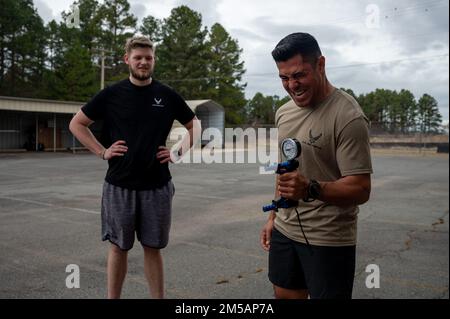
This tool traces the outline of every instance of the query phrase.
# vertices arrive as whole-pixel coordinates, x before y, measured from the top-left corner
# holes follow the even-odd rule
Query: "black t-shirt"
[[[171,179],[168,163],[161,164],[156,157],[159,146],[165,146],[166,140],[175,119],[184,124],[190,122],[195,116],[184,100],[172,89],[153,79],[151,84],[142,87],[132,84],[130,80],[126,79],[106,88],[100,92],[82,108],[83,113],[93,121],[103,120],[103,130],[102,134],[107,140],[105,147],[119,140],[125,140],[128,150],[123,156],[113,157],[109,162],[109,167],[105,179],[109,183],[123,188],[139,190],[150,189],[161,187]]]

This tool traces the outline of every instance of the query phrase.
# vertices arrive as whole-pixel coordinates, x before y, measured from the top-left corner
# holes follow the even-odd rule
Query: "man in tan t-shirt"
[[[302,144],[298,170],[277,176],[275,198],[280,196],[299,202],[298,206],[271,212],[267,222],[261,232],[261,246],[269,252],[269,279],[274,284],[275,298],[351,298],[355,268],[355,255],[358,206],[366,202],[370,197],[372,167],[371,163],[368,130],[368,121],[357,102],[348,94],[332,86],[327,79],[325,71],[325,59],[322,55],[316,39],[308,33],[295,33],[286,37],[278,43],[272,54],[277,65],[282,83],[292,100],[278,110],[276,116],[276,125],[279,130],[279,141],[289,138],[296,138]]]

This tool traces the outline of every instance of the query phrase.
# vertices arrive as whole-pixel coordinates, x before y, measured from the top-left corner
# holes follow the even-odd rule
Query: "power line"
[[[380,15],[385,18],[396,17],[412,13],[415,11],[427,11],[429,9],[441,6],[448,6],[449,2],[446,0],[434,0],[407,7],[395,7],[389,10],[380,10]],[[325,23],[320,23],[304,25],[303,27],[313,28],[314,27],[330,26],[334,26],[342,24],[347,24],[364,23],[368,13],[362,14],[331,20],[325,21]],[[393,15],[389,14],[393,13]]]
[[[392,38],[393,41],[397,41],[402,39],[413,38],[418,38],[422,37],[431,36],[432,35],[436,37],[440,35],[447,35],[447,37],[444,39],[448,41],[448,37],[449,32],[447,31],[443,31],[438,33],[434,32],[430,33],[408,34],[398,35],[393,35]],[[246,58],[252,57],[256,57],[265,56],[271,58],[272,58],[270,52],[265,52],[267,53],[251,54],[244,54]],[[392,43],[387,45],[371,47],[373,49],[379,49],[387,47],[392,47]],[[324,51],[326,51],[325,48]]]
[[[439,58],[448,57],[449,56],[448,52],[447,54],[430,56],[422,57],[415,57],[392,60],[389,60],[374,62],[363,63],[334,66],[329,66],[325,68],[328,69],[339,69],[357,67],[362,67],[366,66],[377,65],[387,63],[391,63],[409,61],[420,60],[435,59]],[[248,74],[245,76],[252,77],[265,76],[274,75],[274,73],[254,73],[252,74]]]
[[[400,59],[393,60],[379,61],[380,62],[364,63],[347,65],[337,66],[331,66],[327,68],[329,69],[337,69],[344,68],[357,67],[364,66],[377,65],[387,63],[391,63],[408,61],[419,60],[435,59],[438,58],[447,57],[449,56],[448,52],[447,54],[430,56],[426,57],[416,57]]]
[[[386,63],[395,63],[400,62],[411,61],[428,60],[441,58],[445,57],[449,57],[448,52],[447,54],[437,55],[422,57],[415,57],[399,59],[374,62],[363,63],[343,65],[337,66],[330,66],[325,69],[340,69],[358,67],[363,67],[367,66],[378,65]],[[217,76],[219,77],[205,77],[195,78],[173,79],[163,79],[160,81],[169,82],[185,82],[200,81],[204,81],[222,79],[228,79],[231,77],[223,77]],[[272,76],[276,73],[251,73],[249,74],[244,74],[243,76],[249,77]]]

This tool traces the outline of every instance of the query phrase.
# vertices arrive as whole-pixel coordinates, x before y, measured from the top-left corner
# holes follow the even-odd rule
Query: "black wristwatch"
[[[313,179],[311,179],[308,185],[307,192],[308,190],[307,199],[304,201],[310,201],[318,199],[320,197],[322,189],[320,183],[317,181]]]

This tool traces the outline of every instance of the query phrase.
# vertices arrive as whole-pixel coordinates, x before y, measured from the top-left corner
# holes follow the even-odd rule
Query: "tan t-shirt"
[[[279,142],[286,138],[296,138],[301,144],[302,150],[299,160],[299,171],[303,176],[320,181],[335,181],[345,176],[372,173],[368,127],[368,121],[360,107],[353,97],[341,90],[335,89],[327,99],[313,109],[298,107],[292,100],[284,105],[277,111],[275,121],[279,131]],[[298,208],[301,222],[306,236],[310,244],[322,246],[347,246],[356,244],[358,206],[336,206],[317,200],[307,203],[300,200]],[[286,236],[296,241],[305,242],[294,208],[282,209],[276,214],[275,227]]]

